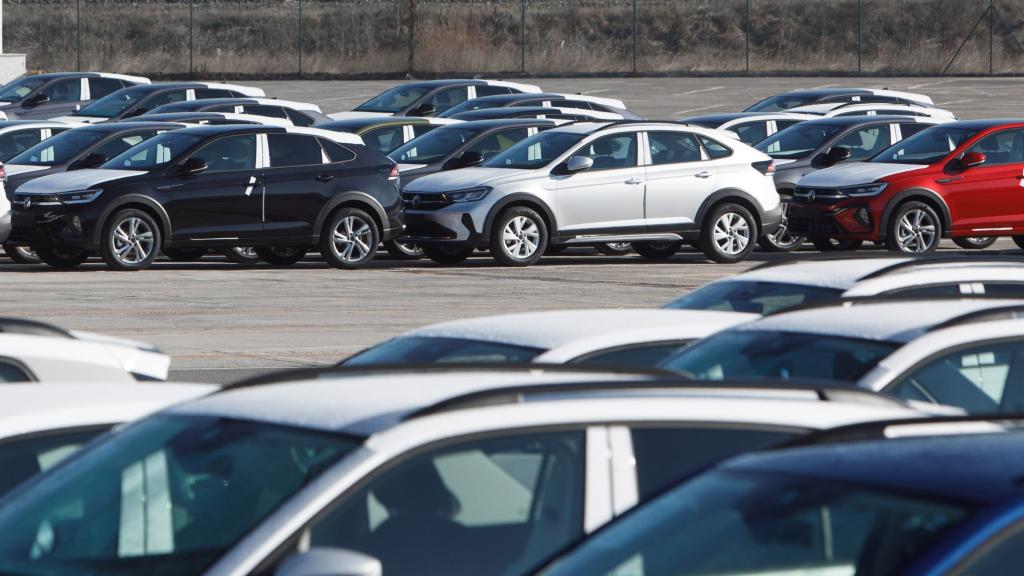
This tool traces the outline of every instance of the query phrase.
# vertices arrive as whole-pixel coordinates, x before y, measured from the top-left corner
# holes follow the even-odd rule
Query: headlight
[[[479,187],[470,189],[451,192],[448,192],[443,195],[446,200],[453,203],[457,203],[477,201],[485,197],[490,192],[492,188],[488,187]]]
[[[847,187],[840,188],[839,192],[850,197],[864,197],[875,196],[881,193],[886,188],[887,184],[885,183],[873,183],[869,184]]]
[[[42,206],[65,205],[83,204],[93,201],[102,193],[101,189],[73,191],[38,195],[30,195],[32,204]]]

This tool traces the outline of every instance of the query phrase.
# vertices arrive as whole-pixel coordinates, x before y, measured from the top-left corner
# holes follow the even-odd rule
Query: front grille
[[[846,197],[835,188],[801,187],[799,186],[794,189],[794,197],[804,202],[812,202],[820,200],[831,201],[837,200]]]
[[[788,221],[789,231],[794,234],[823,235],[833,236],[846,233],[839,225],[830,219],[818,219],[789,216]]]
[[[408,210],[419,210],[428,211],[441,209],[452,204],[445,194],[423,194],[412,192],[406,192],[402,194],[403,205]]]

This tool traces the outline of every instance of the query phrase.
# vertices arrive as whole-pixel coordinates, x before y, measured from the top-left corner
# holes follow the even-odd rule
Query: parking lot
[[[685,250],[667,262],[652,263],[635,256],[611,258],[586,250],[548,258],[532,268],[501,268],[484,254],[458,267],[441,268],[428,261],[398,262],[382,258],[364,270],[346,272],[329,268],[312,255],[292,268],[241,267],[214,256],[195,264],[159,262],[151,270],[135,273],[110,272],[98,259],[68,273],[41,266],[0,265],[5,295],[0,313],[54,322],[72,329],[101,332],[155,343],[173,357],[172,380],[223,382],[269,370],[334,362],[375,342],[416,326],[460,317],[557,308],[656,306],[707,281],[749,268],[771,258],[801,258],[817,254],[810,250],[788,255],[756,254],[744,264],[728,266],[711,264],[695,251]],[[866,85],[918,91],[931,95],[937,105],[952,110],[961,118],[1016,116],[1018,79],[893,79],[879,80],[824,78],[652,78],[644,79],[529,79],[551,91],[575,91],[623,98],[634,110],[651,118],[677,118],[688,115],[741,109],[761,98],[788,89],[834,85]],[[315,102],[327,112],[345,110],[395,82],[247,82],[281,98]],[[1000,240],[992,249],[1016,249],[1012,241]]]

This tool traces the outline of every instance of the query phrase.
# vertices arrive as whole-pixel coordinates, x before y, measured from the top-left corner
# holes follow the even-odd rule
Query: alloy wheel
[[[524,216],[515,216],[506,223],[502,234],[504,249],[510,255],[519,259],[526,259],[533,255],[538,249],[540,238],[540,231],[534,221]]]
[[[333,232],[333,247],[340,258],[347,262],[357,262],[362,260],[370,253],[371,249],[375,249],[371,224],[360,217],[355,215],[349,215],[339,221]]]
[[[751,241],[751,234],[750,227],[745,218],[734,212],[726,212],[719,217],[714,226],[713,238],[716,245],[721,252],[728,255],[735,255],[743,252]]]
[[[907,252],[927,252],[936,240],[936,224],[931,215],[920,209],[913,209],[908,211],[900,218],[897,228],[897,242],[901,250]]]
[[[131,216],[118,223],[111,232],[112,252],[114,257],[123,264],[131,266],[137,265],[145,261],[152,253],[155,247],[153,231],[147,222],[137,216]]]

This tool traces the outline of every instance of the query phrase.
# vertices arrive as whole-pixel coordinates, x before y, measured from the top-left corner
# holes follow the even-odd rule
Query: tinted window
[[[30,437],[0,443],[0,497],[26,480],[40,473],[48,470],[74,452],[83,444],[104,431],[105,429],[79,430],[47,433],[43,436],[34,435]]]
[[[1009,412],[1024,411],[1024,341],[981,344],[946,354],[919,367],[886,389],[887,393],[903,398],[961,407],[971,412]]]
[[[284,112],[294,125],[306,127],[311,126],[315,123],[313,118],[305,114],[288,108],[284,108]]]
[[[167,132],[149,139],[138,145],[111,159],[101,168],[126,170],[139,169],[147,169],[166,164],[200,141],[200,137],[195,135],[177,134],[173,132]]]
[[[777,132],[798,124],[804,120],[776,120],[776,126]]]
[[[465,151],[472,151],[479,152],[482,158],[486,160],[500,152],[508,149],[520,141],[528,137],[528,128],[516,128],[514,129],[504,130],[492,133],[469,146]]]
[[[541,132],[520,142],[508,150],[495,156],[483,164],[488,167],[500,168],[529,169],[539,168],[548,164],[563,154],[582,139],[584,135],[580,134],[561,132]]]
[[[888,124],[858,129],[840,138],[832,147],[843,147],[849,149],[851,153],[850,160],[861,160],[869,158],[891,145],[890,129]]]
[[[144,102],[140,110],[150,110],[158,106],[181,101],[185,101],[187,98],[187,91],[183,89],[181,90],[175,90],[159,93]]]
[[[953,573],[957,576],[1002,576],[1015,573],[1024,562],[1024,531],[1020,526],[1016,526],[1005,534],[997,536],[994,540],[983,545],[983,551],[971,558],[959,569]]]
[[[404,126],[399,125],[397,126],[389,126],[375,129],[365,132],[361,135],[365,144],[369,147],[386,154],[404,143]]]
[[[768,136],[767,131],[767,121],[757,121],[733,125],[729,129],[737,134],[741,142],[752,145],[764,139]]]
[[[97,100],[94,100],[74,114],[89,116],[111,118],[118,115],[127,108],[137,103],[151,93],[152,89],[148,86],[139,86],[126,88],[117,91]]]
[[[198,99],[223,98],[230,98],[238,95],[233,91],[225,89],[201,88],[195,88],[195,98]]]
[[[382,561],[384,574],[402,575],[425,574],[468,576],[518,573],[582,535],[584,480],[584,433],[572,431],[497,438],[478,439],[433,451],[405,460],[368,481],[365,486],[345,498],[341,505],[311,527],[311,545],[352,549],[367,553]]]
[[[129,149],[156,135],[156,130],[126,135],[116,137],[102,144],[92,152],[97,153],[102,155],[109,160],[119,155]]]
[[[732,154],[732,150],[723,144],[705,136],[700,136],[700,139],[708,155],[712,159],[718,159],[730,156]]]
[[[432,95],[425,100],[423,104],[429,104],[433,106],[436,114],[442,112],[458,104],[467,100],[468,96],[467,87],[462,86],[444,89]]]
[[[382,93],[357,107],[355,111],[361,111],[391,113],[399,112],[420,99],[426,94],[429,88],[423,85],[407,84],[394,87]]]
[[[648,132],[652,165],[659,165],[701,161],[702,157],[700,145],[693,134],[682,132]]]
[[[487,85],[475,85],[476,97],[480,97],[511,94],[513,90],[507,87]]]
[[[780,443],[793,437],[796,433],[764,430],[716,428],[636,428],[632,429],[632,437],[640,501],[646,500],[672,485],[713,464],[738,454],[757,450]]]
[[[286,134],[272,133],[267,135],[270,154],[270,167],[318,165],[323,164],[323,150],[315,137],[301,134]]]
[[[318,139],[331,161],[332,162],[344,162],[352,160],[356,157],[355,153],[348,148],[330,140],[320,138]]]
[[[439,127],[439,125],[433,124],[414,124],[412,125],[414,136],[417,137],[421,136]]]
[[[446,127],[442,129],[430,132],[421,138],[417,138],[393,150],[388,156],[400,163],[409,163],[428,164],[443,159],[467,142],[474,138],[478,133],[478,129],[466,129],[455,127]]]
[[[843,290],[797,284],[724,280],[708,284],[667,304],[665,308],[704,310],[717,310],[754,313],[764,315],[807,303],[838,299]]]
[[[985,160],[982,166],[1024,162],[1024,130],[1005,130],[984,137],[971,147],[967,152],[977,152],[985,155]]]
[[[344,365],[460,363],[472,362],[506,364],[528,362],[543,351],[542,349],[471,339],[419,336],[406,336],[392,339],[373,347],[354,356],[343,362]]]
[[[610,350],[594,352],[572,360],[567,363],[576,364],[606,366],[632,366],[646,368],[653,367],[684,346],[686,342],[663,342],[615,348]]]
[[[630,132],[601,137],[587,144],[575,151],[574,155],[590,157],[593,161],[593,171],[613,169],[629,168],[637,166],[637,134]]]
[[[0,134],[0,161],[6,162],[11,158],[29,148],[39,143],[42,139],[41,129],[35,128],[36,129],[22,130]]]
[[[754,148],[776,159],[801,159],[811,154],[842,129],[842,126],[828,125],[816,123],[800,123],[772,135],[757,144]]]
[[[193,153],[190,157],[204,159],[209,166],[208,171],[212,172],[219,171],[230,171],[254,169],[256,161],[256,134],[248,134],[221,138],[205,146]]]
[[[284,110],[280,106],[257,105],[247,105],[243,107],[243,113],[274,118],[287,119],[288,117]]]
[[[49,97],[51,102],[70,102],[81,101],[81,78],[68,78],[52,82],[43,88],[41,92]]]
[[[663,362],[660,367],[692,374],[696,379],[718,381],[732,378],[795,380],[803,379],[854,382],[899,346],[895,343],[883,342],[819,334],[758,330],[727,330],[691,345]]]
[[[0,383],[20,383],[33,381],[32,379],[23,369],[16,365],[6,362],[0,361]]]
[[[89,78],[90,95],[91,99],[98,99],[116,91],[123,87],[122,81],[115,79],[98,77],[100,78]]]
[[[816,99],[814,96],[799,96],[787,94],[781,94],[766,99],[748,108],[746,111],[750,111],[771,112],[784,110],[813,103]]]
[[[226,104],[228,105],[222,105],[206,108],[206,111],[232,113],[236,112],[236,105]],[[162,107],[161,110],[167,109],[168,112],[174,111],[172,107]]]
[[[10,164],[47,165],[61,164],[67,162],[84,149],[105,137],[105,133],[96,131],[79,128],[80,129],[69,130],[43,141],[10,159]]]
[[[945,127],[940,125],[931,127],[884,150],[870,161],[875,162],[914,164],[933,164],[943,159],[967,140],[976,134],[976,131],[960,128]]]
[[[15,80],[0,87],[0,101],[16,101],[20,100],[41,86],[45,81],[39,78],[28,77]]]
[[[931,124],[921,123],[906,123],[904,124],[900,124],[901,138],[906,139],[932,126]]]

